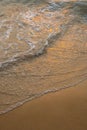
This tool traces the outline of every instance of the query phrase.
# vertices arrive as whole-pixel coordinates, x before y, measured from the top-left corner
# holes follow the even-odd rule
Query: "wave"
[[[86,80],[87,80],[87,27],[86,29],[87,23],[86,14],[87,6],[86,1],[78,1],[74,2],[70,1],[66,2],[61,0],[60,2],[51,2],[40,4],[42,3],[36,5],[35,3],[30,6],[26,4],[20,3],[20,0],[19,3],[9,2],[4,8],[4,4],[0,4],[0,114],[5,113],[25,103],[26,102],[41,96],[48,93],[53,92],[59,91],[66,88],[73,87]],[[1,3],[5,1],[0,1]],[[45,55],[41,54],[45,53]]]
[[[82,79],[79,81],[78,81],[75,83],[68,85],[63,86],[59,88],[49,89],[41,93],[35,95],[31,95],[31,98],[30,96],[25,98],[24,101],[22,98],[22,100],[17,102],[16,105],[14,102],[14,105],[7,104],[7,105],[11,105],[5,110],[3,110],[0,112],[0,116],[2,114],[4,114],[10,111],[15,109],[15,108],[19,107],[25,103],[40,97],[46,94],[47,94],[60,91],[68,88],[75,87],[77,85],[78,85],[84,81],[87,80],[87,76],[86,78]],[[6,104],[5,103],[5,105],[6,105]]]
[[[68,23],[62,23],[64,24],[59,23],[63,18],[61,17],[64,17],[61,12],[61,10],[54,12],[51,11],[49,7],[54,7],[54,5],[49,5],[44,8],[40,8],[39,11],[36,12],[37,8],[32,10],[30,10],[26,5],[26,7],[22,5],[21,4],[22,7],[19,5],[10,4],[12,5],[7,5],[7,7],[3,8],[5,7],[1,6],[0,25],[0,33],[1,31],[0,38],[0,60],[0,67],[1,69],[7,66],[11,63],[17,62],[21,60],[26,59],[26,57],[30,58],[31,57],[37,56],[43,53],[45,49],[49,44],[50,43],[60,36],[64,31],[65,27],[66,25],[67,27]],[[61,18],[56,20],[56,19],[57,16]],[[54,23],[51,22],[52,19],[54,19]],[[16,11],[15,12],[13,15],[12,11]],[[48,9],[48,14],[47,12]],[[41,19],[41,23],[40,21]],[[44,32],[44,36],[43,34]],[[22,10],[24,11],[21,11]]]

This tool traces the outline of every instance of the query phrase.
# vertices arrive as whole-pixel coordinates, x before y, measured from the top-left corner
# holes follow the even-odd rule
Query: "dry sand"
[[[20,107],[6,114],[0,116],[0,130],[87,130],[87,86],[87,80],[77,86],[63,90],[62,90],[58,92],[45,95],[40,98],[37,98],[37,99],[27,103]]]

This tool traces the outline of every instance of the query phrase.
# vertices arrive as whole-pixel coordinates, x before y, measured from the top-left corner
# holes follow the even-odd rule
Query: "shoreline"
[[[0,116],[8,113],[26,104],[27,103],[28,103],[34,100],[38,100],[37,99],[42,97],[46,95],[57,93],[64,90],[74,87],[75,87],[80,84],[86,81],[86,79],[82,80],[73,85],[65,87],[64,87],[57,89],[44,91],[44,92],[39,94],[34,97],[29,98],[29,97],[22,101],[15,103],[17,104],[12,105],[7,109],[3,111],[0,112]]]
[[[0,129],[3,130],[11,130],[9,129],[17,130],[21,129],[22,130],[45,130],[58,130],[56,129],[63,130],[85,130],[87,129],[87,122],[86,124],[87,116],[87,102],[86,104],[87,98],[87,90],[86,86],[87,84],[87,80],[74,87],[73,87],[60,91],[54,93],[50,93],[43,96],[41,96],[41,97],[26,103],[23,105],[15,109],[14,110],[2,115],[0,115]]]
[[[1,12],[0,17],[0,59],[1,63],[4,63],[0,65],[0,114],[0,130],[87,130],[87,41],[87,35],[86,37],[87,29],[86,8],[87,6],[85,1],[71,0],[67,2],[67,0],[53,0],[48,4],[46,3],[35,5],[30,6],[19,3],[16,7],[16,4],[2,5],[0,7]],[[1,112],[6,110],[10,111],[1,115]]]
[[[87,48],[86,43],[87,39],[86,34],[86,25],[82,21],[84,22],[83,17],[79,15],[78,9],[80,9],[79,5],[76,4],[77,10],[75,11],[74,2],[68,2],[70,3],[63,2],[61,6],[59,1],[54,7],[54,4],[50,5],[43,5],[35,7],[34,6],[32,10],[26,6],[26,8],[21,6],[15,7],[17,6],[7,6],[6,8],[2,7],[3,13],[2,17],[0,17],[3,24],[1,24],[1,38],[3,42],[3,36],[4,32],[9,31],[8,26],[12,25],[11,29],[13,30],[9,35],[8,39],[6,39],[5,43],[1,42],[1,61],[8,59],[10,60],[9,57],[17,56],[18,63],[14,62],[8,64],[10,65],[6,66],[5,62],[3,67],[0,71],[0,112],[7,110],[12,107],[19,106],[19,102],[25,103],[24,99],[30,99],[40,96],[53,90],[53,91],[62,89],[74,86],[83,80],[87,79],[87,54],[86,52]],[[50,43],[47,47],[43,55],[42,55],[37,58],[36,57],[31,59],[26,56],[24,56],[24,52],[30,50],[33,44],[37,46],[31,55],[35,54],[35,52],[39,52],[36,54],[41,54],[46,44],[47,46],[46,39]],[[16,23],[15,19],[18,14],[19,23]],[[81,7],[81,11],[84,12],[84,18],[85,14],[83,7]],[[55,9],[55,11],[51,11],[50,8]],[[20,27],[20,20],[23,23]],[[21,37],[22,39],[22,35],[25,40],[18,38]],[[78,23],[76,19],[82,22]],[[60,6],[61,10],[57,10]],[[19,55],[22,57],[20,61]],[[31,39],[29,42],[27,38]],[[71,10],[70,7],[74,7]],[[75,16],[74,12],[77,12]],[[4,29],[6,23],[6,27],[4,31]],[[6,19],[5,22],[2,21]],[[24,32],[23,26],[25,28]],[[39,30],[36,29],[39,27]],[[11,12],[15,12],[14,14]],[[53,43],[52,46],[51,42]],[[29,48],[28,43],[30,46]],[[8,21],[7,19],[8,15]],[[32,15],[32,20],[31,18]]]

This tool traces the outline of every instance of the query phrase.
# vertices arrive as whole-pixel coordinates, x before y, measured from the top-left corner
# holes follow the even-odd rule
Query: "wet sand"
[[[25,17],[25,20],[23,24],[25,27],[25,34],[24,32],[24,28],[20,27],[20,19],[17,26],[15,22],[15,15],[13,18],[13,12],[10,20],[10,13],[13,6],[6,8],[5,12],[6,14],[8,9],[8,14],[4,15],[2,11],[1,18],[2,21],[1,26],[1,30],[2,34],[0,38],[2,42],[0,42],[1,46],[0,56],[1,56],[0,81],[0,115],[0,130],[87,130],[87,34],[87,20],[86,9],[87,5],[86,2],[69,2],[65,3],[67,0],[63,0],[66,1],[61,4],[61,2],[49,4],[45,7],[40,9],[43,12],[39,12],[37,16],[33,16],[34,20],[29,17],[27,22]],[[34,22],[32,26],[33,36],[35,36],[30,38],[35,41],[36,46],[36,40],[39,41],[39,35],[36,26],[37,25],[41,24],[42,29],[40,37],[43,41],[47,39],[46,46],[42,46],[43,42],[38,43],[36,49],[32,51],[36,55],[29,57],[31,56],[24,53],[22,58],[22,55],[14,58],[18,58],[17,60],[13,58],[4,64],[4,59],[13,56],[16,49],[17,49],[18,55],[21,50],[27,50],[27,46],[23,41],[20,41],[20,36],[18,41],[15,37],[17,29],[20,30],[20,34],[21,38],[24,34],[24,41],[30,45],[31,48],[32,43],[28,38],[26,42],[26,39],[31,30],[28,27],[32,21]],[[23,5],[23,9],[25,9],[24,16],[30,16],[34,12],[38,12],[39,6],[35,7],[31,12],[27,7],[26,9]],[[3,38],[3,34],[9,34],[11,30],[8,25],[15,23],[13,31],[10,36],[8,40]],[[4,16],[7,20],[8,15],[9,22],[4,21],[6,23],[2,25],[4,18]],[[16,44],[15,45],[13,41],[18,42],[18,48],[16,48]],[[49,25],[45,31],[44,25],[47,25],[47,22]],[[47,93],[56,91],[58,92],[47,94]],[[19,12],[21,11],[22,7],[17,11]],[[53,21],[57,20],[54,25]],[[13,42],[13,46],[9,44]],[[37,49],[39,53],[35,53]],[[21,49],[20,44],[23,44]],[[25,11],[28,9],[29,13]],[[25,105],[19,106],[24,103]],[[20,8],[14,8],[15,10]],[[46,15],[47,21],[45,18]],[[21,30],[18,28],[22,28]],[[3,39],[5,40],[3,43]],[[13,110],[11,109],[16,108]],[[28,28],[29,30],[26,30]]]
[[[87,86],[87,80],[80,84],[71,88],[66,89],[58,92],[45,95],[32,101],[27,103],[20,107],[6,114],[0,116],[0,130],[87,130]]]
[[[0,114],[4,113],[11,110],[16,107],[25,102],[45,94],[49,92],[53,92],[62,89],[71,87],[87,79],[87,30],[86,9],[87,5],[86,2],[76,2],[68,1],[70,2],[65,1],[61,3],[61,1],[57,0],[58,2],[51,3],[47,3],[32,5],[32,9],[26,5],[19,3],[12,4],[10,3],[5,6],[1,5],[2,13],[0,19],[0,33],[1,31],[0,40]],[[15,12],[13,15],[13,11]],[[17,20],[16,18],[17,15]]]

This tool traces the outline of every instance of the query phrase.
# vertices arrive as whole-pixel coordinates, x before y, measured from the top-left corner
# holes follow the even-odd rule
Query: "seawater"
[[[0,114],[7,112],[28,101],[47,93],[52,92],[74,86],[78,84],[87,79],[87,1],[80,1],[82,0],[76,1],[59,0],[47,1],[33,1],[35,2],[29,1],[30,2],[24,1],[15,1],[17,0],[12,1],[2,0],[0,3]]]

